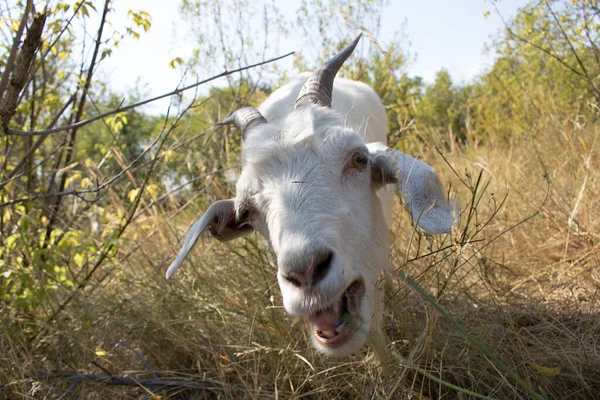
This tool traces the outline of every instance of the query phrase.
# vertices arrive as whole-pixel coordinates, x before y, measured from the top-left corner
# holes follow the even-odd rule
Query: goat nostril
[[[281,277],[293,285],[300,288],[315,285],[325,278],[329,271],[334,257],[334,252],[326,248],[319,251],[313,252],[310,257],[298,257],[295,262],[289,263],[282,262],[280,266]]]
[[[309,280],[313,284],[317,283],[326,276],[331,266],[333,257],[333,252],[329,250],[319,255],[321,256],[316,259],[314,265],[309,273]]]
[[[286,280],[292,284],[297,287],[300,287],[304,285],[306,281],[300,274],[292,273],[288,273],[290,274],[282,275]]]

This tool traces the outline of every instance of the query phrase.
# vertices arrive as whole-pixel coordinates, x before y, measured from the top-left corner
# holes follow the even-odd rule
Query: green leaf
[[[561,367],[560,366],[554,367],[545,367],[533,362],[532,361],[532,365],[540,375],[547,377],[553,377],[559,375],[561,371]]]

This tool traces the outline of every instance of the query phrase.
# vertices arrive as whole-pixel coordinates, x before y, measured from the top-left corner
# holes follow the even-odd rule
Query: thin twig
[[[91,360],[91,364],[95,366],[104,372],[106,375],[110,376],[114,375],[112,372],[105,367],[101,365],[97,362],[93,360]]]
[[[179,191],[184,187],[192,184],[198,181],[205,180],[207,177],[223,171],[222,169],[217,169],[215,171],[195,177],[173,188],[154,200],[148,203],[144,208],[140,209],[134,217],[134,220],[150,209],[154,206],[169,198],[170,195]]]
[[[197,390],[206,389],[218,389],[222,388],[222,384],[218,382],[208,381],[184,381],[161,379],[152,378],[152,379],[135,378],[124,376],[108,376],[100,374],[76,374],[71,376],[57,375],[51,377],[64,378],[77,383],[85,381],[90,381],[113,385],[130,386],[141,386],[152,388],[197,389]]]
[[[69,387],[57,400],[62,400],[67,399],[69,395],[73,392],[78,385],[80,381],[74,381]]]
[[[37,131],[24,131],[12,129],[6,129],[4,133],[13,135],[28,136],[46,134],[61,132],[85,126],[102,118],[132,109],[170,96],[174,96],[193,88],[222,77],[279,60],[294,54],[296,52],[291,52],[284,55],[257,63],[232,70],[227,70],[219,74],[171,92],[138,102],[125,106],[116,108],[99,115],[90,118],[73,124],[55,128]]]
[[[136,349],[129,345],[121,339],[117,339],[117,345],[121,345],[133,352],[155,379],[158,379],[158,376],[154,369],[152,368],[144,357]]]

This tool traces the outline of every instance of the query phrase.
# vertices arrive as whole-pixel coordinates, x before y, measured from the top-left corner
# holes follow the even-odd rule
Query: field
[[[600,387],[599,358],[600,319],[598,315],[600,195],[597,145],[598,127],[577,126],[569,122],[540,139],[522,139],[507,147],[462,149],[444,153],[432,150],[424,154],[451,188],[461,205],[460,222],[452,234],[437,240],[413,230],[409,216],[398,204],[392,229],[395,239],[390,253],[395,269],[386,292],[385,329],[392,342],[387,344],[393,360],[383,367],[369,358],[370,351],[342,360],[326,360],[311,349],[303,321],[288,317],[282,308],[272,251],[256,236],[226,244],[204,241],[193,253],[191,260],[173,280],[164,280],[165,271],[188,224],[203,212],[203,204],[195,204],[171,220],[162,212],[135,227],[139,238],[119,249],[121,257],[136,250],[122,267],[108,271],[105,278],[87,289],[70,304],[69,315],[43,327],[34,337],[26,338],[20,330],[29,323],[25,316],[15,324],[2,324],[0,368],[9,375],[9,384],[3,387],[4,397],[53,398],[71,389],[79,398],[199,398],[308,398],[455,398],[464,390],[495,398],[528,398],[527,389],[549,398],[594,398]],[[72,387],[67,377],[79,373],[129,376],[139,380],[157,377],[205,384],[207,389],[195,391],[179,386],[160,389],[140,383],[128,389],[103,383],[82,382]],[[463,334],[456,324],[463,326],[469,334]]]
[[[401,399],[597,399],[600,394],[600,8],[595,0],[532,0],[505,20],[493,0],[488,4],[505,27],[486,43],[494,57],[493,65],[469,81],[457,84],[443,67],[431,83],[406,72],[413,55],[401,29],[388,41],[379,40],[381,21],[390,3],[385,0],[303,0],[292,21],[286,20],[276,2],[264,2],[259,23],[254,2],[231,0],[178,2],[179,27],[193,43],[188,54],[164,62],[182,75],[178,89],[152,98],[138,84],[117,90],[97,71],[124,42],[137,40],[150,30],[153,16],[143,10],[122,10],[111,1],[21,2],[9,0],[0,9],[0,159],[0,399]],[[191,224],[200,218],[214,200],[234,197],[241,156],[241,132],[215,123],[243,105],[255,106],[300,70],[313,70],[358,34],[363,33],[362,43],[338,75],[368,83],[382,100],[387,112],[389,146],[430,163],[461,210],[451,234],[433,237],[415,228],[399,199],[395,205],[389,258],[394,269],[379,276],[385,299],[383,318],[388,362],[376,362],[370,345],[344,359],[328,359],[313,350],[306,322],[285,313],[276,276],[277,264],[274,252],[258,234],[226,243],[203,239],[171,281],[164,276]],[[294,33],[302,37],[291,67],[282,67],[292,56],[267,39]],[[140,106],[168,97],[172,104],[158,115]],[[119,14],[126,14],[127,26],[115,23]]]

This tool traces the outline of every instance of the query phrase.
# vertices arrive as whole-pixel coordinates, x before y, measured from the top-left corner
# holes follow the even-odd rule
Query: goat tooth
[[[336,330],[326,329],[322,329],[324,330],[320,330],[320,333],[321,337],[328,339],[330,339],[334,337],[338,334]]]

